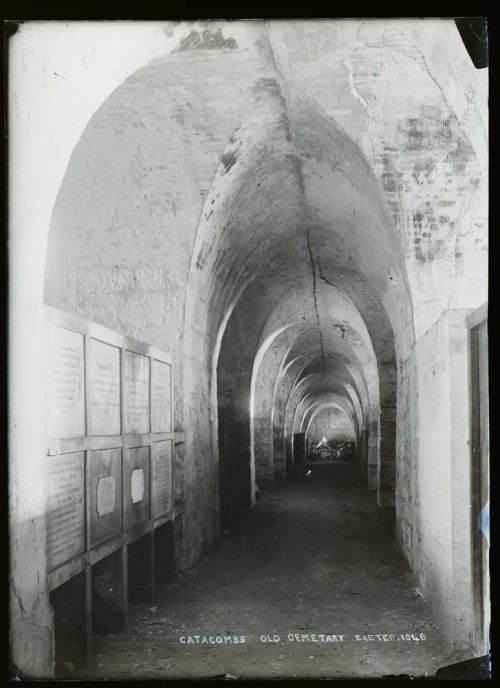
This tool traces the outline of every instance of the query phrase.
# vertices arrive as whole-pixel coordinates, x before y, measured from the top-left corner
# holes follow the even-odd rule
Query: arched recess
[[[354,408],[348,396],[342,390],[334,391],[323,388],[306,394],[297,407],[295,425],[297,433],[305,434],[311,416],[319,405],[333,399],[344,411],[352,422],[353,426],[357,427],[357,423]]]
[[[308,348],[316,354],[320,353],[318,345],[318,332],[310,329],[310,325],[307,321],[299,320],[297,324],[289,326],[283,334],[275,338],[264,354],[261,349],[254,365],[251,396],[254,406],[254,418],[258,418],[258,426],[254,426],[254,444],[251,449],[257,468],[257,473],[260,479],[265,481],[276,469],[280,475],[284,467],[284,452],[281,451],[280,464],[276,465],[274,458],[274,447],[283,444],[284,427],[279,428],[278,437],[274,436],[274,416],[279,414],[280,409],[275,402],[274,389],[288,351],[293,353],[299,346]],[[343,329],[346,340],[330,332],[326,324],[322,333],[323,351],[322,365],[324,375],[328,374],[332,382],[339,386],[348,381],[352,388],[356,383],[346,366],[334,356],[335,352],[342,354],[356,366],[360,367],[358,356],[365,361],[364,374],[370,376],[371,401],[374,414],[378,406],[378,375],[372,349],[372,358],[370,366],[370,352],[364,348],[359,338],[349,325],[343,324]],[[329,324],[334,333],[337,326],[334,320]]]
[[[316,368],[323,376],[328,375],[332,383],[348,385],[359,409],[362,398],[366,406],[366,414],[369,407],[365,375],[370,378],[372,419],[376,419],[378,411],[378,377],[376,360],[368,338],[366,351],[347,324],[342,325],[341,331],[344,337],[335,335],[339,328],[334,319],[329,323],[333,333],[325,326],[322,336],[323,354],[319,350],[317,330],[309,329],[308,323],[288,328],[297,338],[287,354],[293,361],[292,366],[282,366],[281,376],[285,376],[286,395],[278,396],[279,403],[274,404],[272,422],[282,422],[280,434],[274,431],[273,447],[267,447],[268,462],[272,462],[273,449],[280,447],[282,436],[288,435],[285,416],[291,390],[303,377]],[[378,459],[376,451],[379,443],[375,442],[373,449],[373,463],[375,467]],[[263,378],[268,380],[270,371],[267,367],[260,372]],[[286,447],[281,446],[281,457],[286,456]],[[300,360],[302,364],[298,372],[293,371]],[[363,367],[360,362],[359,358],[365,362]],[[360,391],[354,391],[358,386]],[[285,445],[290,443],[285,441]]]
[[[348,341],[350,330],[346,324],[354,319],[376,357],[375,367],[380,371],[380,384],[377,393],[380,397],[381,412],[385,418],[395,410],[395,381],[396,373],[392,330],[385,314],[367,286],[357,291],[354,285],[363,283],[361,276],[353,278],[351,272],[350,283],[346,284],[351,294],[328,280],[317,280],[313,299],[310,276],[295,280],[293,284],[281,273],[277,285],[271,276],[262,278],[249,286],[232,313],[223,337],[218,372],[220,391],[224,390],[224,397],[219,393],[219,407],[232,408],[244,424],[248,418],[249,392],[244,393],[252,383],[250,372],[256,370],[254,360],[259,345],[258,340],[264,338],[266,332],[282,323],[295,323],[298,330],[302,324],[305,331],[312,324],[317,327],[318,311],[321,324],[321,336],[318,332],[309,339],[321,356],[321,338],[327,338],[328,322],[332,331],[331,336],[338,333],[339,345],[344,345],[346,333]],[[290,461],[290,442],[285,419],[291,382],[284,346],[282,355],[270,351],[275,360],[272,376],[265,365],[262,369],[262,379],[272,379],[272,414],[265,409],[265,420],[259,422],[265,424],[267,439],[264,446],[270,468],[267,474],[284,474]],[[394,474],[395,416],[383,425],[385,429],[382,446],[389,450],[384,453]],[[372,451],[379,452],[378,434],[380,425],[378,420],[372,426]],[[370,486],[375,487],[381,475],[374,460]],[[355,367],[358,385],[363,366],[358,363]],[[260,337],[256,325],[267,315]],[[394,481],[387,490],[393,497]],[[277,466],[273,466],[272,453],[277,457]],[[281,390],[283,381],[286,392],[283,397]],[[272,443],[268,428],[272,425]],[[267,390],[264,405],[268,405]],[[328,357],[328,352],[324,350],[322,355]]]
[[[310,402],[304,414],[301,424],[301,429],[307,438],[308,429],[315,416],[325,408],[332,406],[340,410],[342,414],[350,423],[353,430],[353,435],[357,437],[358,427],[356,417],[353,413],[347,399],[339,397],[333,393],[326,393],[320,396],[324,397],[320,401],[317,398]]]
[[[301,386],[306,382],[301,376],[311,358],[311,354],[306,353],[292,361],[286,370],[281,389],[284,402],[284,411],[281,419],[284,427],[284,451],[286,459],[287,472],[293,469],[293,423],[295,412],[301,393]],[[361,427],[366,427],[366,417],[369,412],[368,394],[365,381],[354,366],[346,359],[342,357],[342,361],[356,381],[356,388],[350,388],[349,384],[343,384],[350,393],[351,400],[356,409],[358,420]],[[362,474],[366,478],[366,469]]]
[[[306,440],[319,440],[316,432],[316,437],[312,437],[313,434],[314,422],[318,423],[321,415],[326,415],[330,411],[334,411],[336,415],[341,417],[344,421],[342,425],[339,423],[341,433],[339,433],[341,439],[352,439],[356,444],[359,438],[350,418],[342,407],[335,402],[323,402],[317,406],[311,414],[305,430]],[[330,422],[322,424],[327,429],[332,425],[330,419],[326,419]],[[323,431],[322,435],[329,439]]]

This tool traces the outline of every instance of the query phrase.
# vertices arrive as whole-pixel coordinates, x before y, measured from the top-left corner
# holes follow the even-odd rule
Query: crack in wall
[[[354,73],[354,67],[350,59],[361,49],[366,48],[366,45],[362,43],[355,48],[346,59],[342,62],[342,66],[347,70],[348,82],[351,93],[354,99],[359,101],[366,113],[367,121],[366,133],[371,145],[373,161],[375,165],[376,158],[374,141],[370,130],[370,126],[372,122],[369,104],[367,102],[358,89],[355,82]]]
[[[329,285],[337,289],[339,289],[339,288],[336,284],[332,282],[327,278],[323,275],[322,269],[320,261],[318,261],[319,277],[320,279]]]
[[[322,360],[324,374],[326,374],[326,367],[324,351],[322,331],[321,329],[320,320],[317,302],[316,285],[317,281],[316,276],[316,264],[313,255],[310,239],[310,232],[308,227],[306,231],[307,246],[311,263],[313,282],[313,295],[314,307],[317,323],[319,335]]]
[[[310,231],[307,225],[307,211],[306,192],[302,164],[302,160],[297,150],[296,141],[293,130],[293,126],[289,114],[289,106],[285,91],[286,80],[280,68],[276,54],[274,50],[269,32],[268,26],[266,26],[266,34],[271,61],[276,73],[280,96],[280,103],[283,109],[283,114],[282,119],[284,126],[287,140],[291,145],[293,152],[289,157],[293,166],[299,190],[300,220],[306,227],[306,241],[311,264],[313,283],[313,296],[314,308],[318,329],[320,343],[320,347],[324,374],[326,374],[326,368],[323,339],[317,302],[316,286],[317,286],[316,266],[311,245],[310,236]]]

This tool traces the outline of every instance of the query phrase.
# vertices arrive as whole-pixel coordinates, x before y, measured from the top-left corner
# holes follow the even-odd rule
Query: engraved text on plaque
[[[149,358],[145,356],[124,350],[124,433],[149,433]]]
[[[85,432],[84,387],[84,347],[82,334],[51,325],[49,329],[49,400],[48,404],[49,422],[49,439],[61,439],[84,436]]]
[[[90,338],[89,343],[88,365],[89,395],[90,400],[89,409],[89,430],[91,435],[112,435],[120,433],[120,350],[116,347]]]
[[[152,359],[152,390],[151,397],[152,407],[151,414],[152,432],[171,432],[171,366],[167,363]]]
[[[166,440],[154,443],[153,448],[152,475],[153,507],[153,513],[155,517],[169,513],[172,509],[172,440]]]
[[[47,553],[49,570],[53,569],[82,552],[84,547],[84,452],[76,452],[47,458],[48,482],[47,525],[48,534],[47,545]]]

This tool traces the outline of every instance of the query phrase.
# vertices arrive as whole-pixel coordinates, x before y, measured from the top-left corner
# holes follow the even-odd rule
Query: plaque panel
[[[150,380],[149,359],[148,357],[129,351],[124,351],[124,433],[149,433],[149,384]]]
[[[134,469],[131,474],[131,500],[133,504],[140,502],[144,499],[145,489],[144,472],[142,468],[138,469]]]
[[[138,447],[125,450],[125,498],[127,517],[127,526],[129,527],[141,522],[150,518],[150,492],[149,447]],[[142,490],[142,499],[138,499]]]
[[[151,432],[171,432],[171,367],[168,363],[152,359],[152,381],[151,402],[152,406],[151,413]]]
[[[92,546],[120,533],[122,529],[122,501],[121,478],[121,448],[98,450],[89,452],[87,468],[88,474],[88,479],[90,519],[90,542]]]
[[[47,512],[47,555],[49,571],[64,563],[84,551],[85,546],[84,535],[85,522],[84,501],[84,452],[47,457],[48,487]]]
[[[91,338],[89,342],[89,348],[87,362],[88,367],[89,399],[89,435],[115,435],[120,434],[120,350],[116,347]]]
[[[173,491],[172,476],[172,440],[167,440],[154,443],[152,449],[153,453],[152,468],[152,486],[153,514],[155,518],[172,512],[172,506],[173,502],[172,495]]]
[[[48,368],[49,376],[48,389],[49,393],[48,404],[48,421],[49,439],[64,439],[85,436],[84,366],[84,338],[82,334],[55,326],[49,325],[49,363]]]
[[[114,476],[106,476],[98,479],[97,484],[97,506],[96,506],[98,517],[100,518],[114,511],[116,504],[116,486]]]

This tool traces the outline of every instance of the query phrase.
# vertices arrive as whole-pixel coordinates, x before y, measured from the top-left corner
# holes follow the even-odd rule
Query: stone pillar
[[[286,477],[286,470],[285,447],[283,430],[282,426],[277,427],[276,423],[273,427],[273,450],[274,472],[274,477]]]
[[[379,459],[380,459],[379,448],[379,424],[378,420],[371,420],[369,423],[367,448],[368,448],[367,474],[368,488],[376,491],[378,487]]]
[[[304,465],[306,454],[305,437],[305,433],[295,433],[294,436],[294,468],[298,470]]]
[[[237,462],[237,482],[238,486],[239,502],[242,507],[251,508],[255,503],[255,470],[252,466],[250,440],[250,424],[248,416],[239,418],[239,441],[235,458]]]
[[[366,480],[367,478],[367,466],[368,452],[367,448],[368,438],[368,434],[366,429],[362,428],[359,434],[356,449],[356,459],[357,469],[360,476]]]
[[[396,432],[396,406],[381,406],[381,417],[380,460],[378,465],[377,484],[377,496],[379,506],[394,506],[395,502],[395,454]]]
[[[266,487],[272,487],[274,482],[272,450],[273,446],[272,427],[270,415],[266,414],[265,416],[259,416],[254,418],[254,445],[255,471],[256,481],[259,488]]]
[[[394,361],[384,362],[379,366],[380,374],[380,453],[377,477],[377,497],[379,506],[386,506],[393,507],[395,503],[395,474],[396,452],[396,401],[397,371]]]

